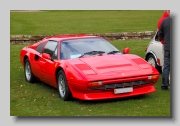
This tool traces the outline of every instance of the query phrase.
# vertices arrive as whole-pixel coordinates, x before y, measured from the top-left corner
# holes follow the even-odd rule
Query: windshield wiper
[[[79,57],[77,58],[80,58],[86,55],[93,55],[105,53],[104,51],[89,51],[91,52],[87,52],[82,55]]]
[[[109,51],[111,52],[107,53],[108,54],[120,53],[120,51]]]

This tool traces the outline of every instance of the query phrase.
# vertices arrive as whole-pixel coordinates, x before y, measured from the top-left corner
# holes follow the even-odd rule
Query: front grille
[[[90,90],[106,90],[111,89],[122,88],[127,87],[140,86],[146,84],[154,83],[156,81],[151,80],[153,81],[147,81],[149,82],[142,80],[139,81],[127,82],[116,83],[112,84],[106,84],[100,87],[87,88]]]

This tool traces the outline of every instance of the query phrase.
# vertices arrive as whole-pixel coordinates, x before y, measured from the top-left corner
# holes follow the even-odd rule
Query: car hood
[[[76,67],[79,70],[84,74],[87,76],[96,77],[91,75],[95,75],[103,77],[101,76],[103,76],[107,78],[107,76],[115,77],[118,76],[119,78],[119,74],[123,74],[127,76],[139,75],[139,76],[152,73],[154,71],[153,67],[140,57],[136,55],[130,54],[115,54],[117,55],[112,55],[96,56],[80,58],[73,60],[72,59],[69,63]]]

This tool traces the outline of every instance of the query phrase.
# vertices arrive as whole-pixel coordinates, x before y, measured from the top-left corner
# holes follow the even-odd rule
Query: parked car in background
[[[60,35],[47,37],[32,45],[25,47],[20,51],[20,60],[24,68],[24,72],[25,78],[27,82],[32,83],[37,79],[58,89],[59,96],[62,100],[66,101],[71,99],[71,97],[83,100],[95,100],[117,98],[127,97],[146,94],[151,93],[156,91],[154,84],[158,81],[159,77],[159,73],[153,66],[148,63],[142,58],[134,54],[128,54],[130,48],[125,48],[121,51],[114,47],[111,43],[99,36],[94,36],[79,34],[81,35]]]
[[[158,31],[156,31],[156,33],[153,38],[149,43],[146,49],[145,50],[145,60],[148,62],[157,69],[160,73],[162,72],[162,68],[164,64],[163,55],[163,48],[162,44],[159,39],[158,36]]]
[[[164,64],[163,51],[163,46],[161,42],[158,37],[158,31],[156,31],[156,33],[153,38],[149,43],[146,49],[145,50],[145,60],[158,70],[161,74],[162,73]],[[170,72],[169,74],[169,81],[170,79]]]

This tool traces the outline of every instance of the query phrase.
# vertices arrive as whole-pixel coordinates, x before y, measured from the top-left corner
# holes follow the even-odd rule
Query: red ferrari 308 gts
[[[71,99],[72,97],[83,100],[95,100],[117,98],[126,97],[145,94],[151,93],[156,91],[154,85],[159,78],[159,72],[152,66],[142,58],[136,55],[132,54],[126,54],[129,52],[129,48],[125,48],[122,52],[116,48],[112,45],[106,40],[99,36],[94,36],[79,34],[77,35],[59,35],[55,36],[47,37],[36,43],[29,46],[23,48],[20,53],[20,60],[24,68],[25,78],[27,82],[32,83],[37,79],[58,89],[59,95],[62,100],[66,101]]]

